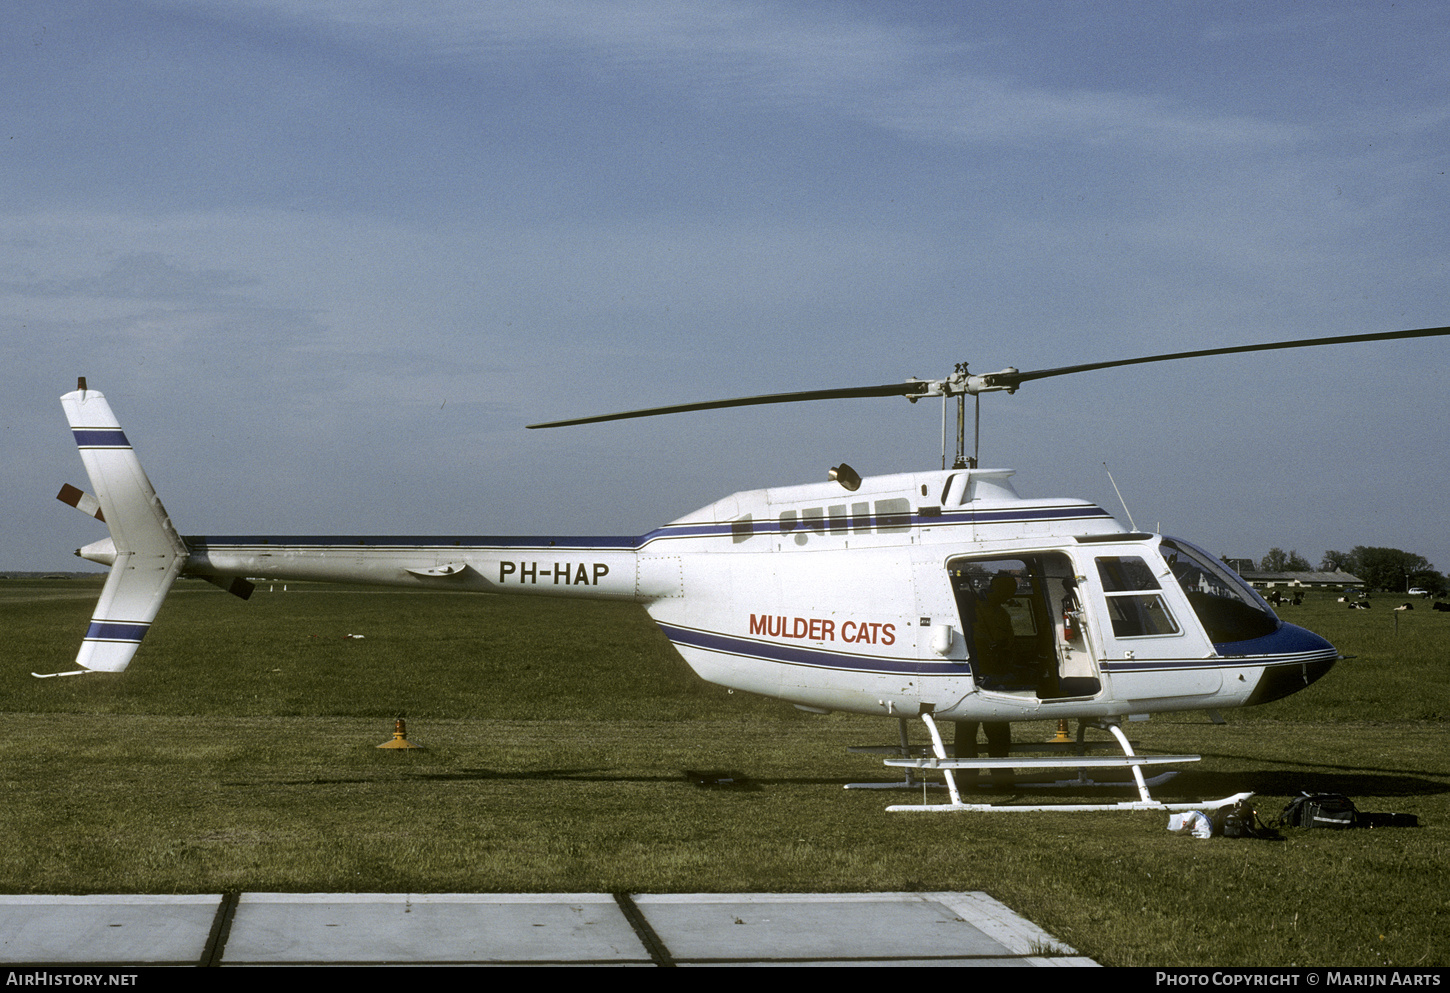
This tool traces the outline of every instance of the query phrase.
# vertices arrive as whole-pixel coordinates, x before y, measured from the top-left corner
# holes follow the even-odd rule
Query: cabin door
[[[1081,602],[1072,561],[1065,553],[1051,551],[992,557],[961,557],[947,564],[975,682],[981,690],[1030,693],[1044,700],[1096,695],[1102,686],[1081,624]]]

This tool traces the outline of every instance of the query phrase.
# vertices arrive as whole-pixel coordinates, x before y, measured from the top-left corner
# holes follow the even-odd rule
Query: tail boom
[[[66,485],[57,498],[107,525],[109,537],[77,550],[79,556],[111,567],[77,659],[83,671],[121,672],[128,666],[178,575],[201,577],[245,599],[253,589],[249,579],[299,580],[509,594],[647,602],[682,595],[679,558],[670,555],[641,554],[642,540],[633,537],[241,536],[183,538],[178,534],[102,393],[86,389],[84,381],[61,399],[95,496]]]
[[[199,537],[186,538],[191,554],[184,574],[240,576],[281,580],[350,583],[413,588],[595,599],[645,600],[653,592],[642,585],[633,539],[400,536],[335,536]]]

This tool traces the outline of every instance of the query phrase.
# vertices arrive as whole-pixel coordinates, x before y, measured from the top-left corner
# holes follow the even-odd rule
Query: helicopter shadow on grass
[[[316,786],[365,785],[402,779],[435,782],[550,781],[617,783],[658,783],[679,782],[680,776],[611,774],[605,770],[589,768],[528,770],[499,770],[479,768],[440,773],[419,773],[407,771],[364,777],[293,779],[267,782],[266,785],[306,787]],[[234,781],[222,785],[236,787],[265,785],[254,781],[248,782]]]
[[[1291,769],[1254,769],[1229,772],[1185,771],[1175,785],[1204,791],[1205,796],[1247,791],[1260,795],[1293,797],[1302,794],[1339,794],[1347,796],[1406,797],[1442,795],[1450,791],[1450,782],[1397,770],[1359,769],[1351,767],[1323,765]]]
[[[1355,798],[1406,798],[1450,793],[1450,783],[1407,774],[1351,770],[1342,771],[1260,770],[1229,772],[1184,772],[1175,778],[1170,792],[1187,797],[1207,797],[1249,792],[1262,797],[1294,797],[1303,794],[1339,794]],[[516,783],[554,783],[653,786],[688,785],[708,792],[758,794],[770,787],[845,787],[853,777],[772,777],[760,780],[727,770],[684,770],[676,774],[619,774],[602,768],[578,767],[528,770],[466,769],[453,772],[421,773],[403,772],[401,779],[441,784]],[[998,786],[988,782],[959,784],[966,795],[980,796],[984,802],[999,802],[1032,794],[1041,800],[1043,795],[1024,780]],[[1075,796],[1085,800],[1122,791],[1126,800],[1134,790],[1132,782],[1102,782],[1048,791],[1056,802],[1070,802]],[[269,783],[273,786],[316,787],[371,785],[397,780],[392,776],[366,778],[300,779]],[[915,790],[942,788],[944,783],[930,780],[910,786]],[[263,784],[237,782],[225,784],[236,788]]]
[[[730,771],[716,770],[707,771],[685,770],[675,775],[622,774],[596,768],[573,768],[522,770],[498,770],[477,768],[448,773],[425,773],[410,777],[439,782],[515,781],[523,782],[538,781],[652,784],[665,784],[685,782],[704,788],[746,792],[760,791],[762,784],[758,781]]]
[[[413,778],[441,781],[546,781],[654,784],[687,783],[703,789],[733,792],[758,792],[767,787],[827,787],[842,788],[862,781],[862,775],[818,776],[788,776],[754,777],[730,770],[696,770],[686,769],[675,775],[643,775],[611,774],[602,770],[564,769],[505,771],[475,769],[449,773],[426,773]],[[912,788],[919,789],[921,785],[918,781]]]
[[[563,769],[519,771],[502,771],[480,769],[448,773],[431,773],[410,777],[442,782],[455,781],[538,781],[656,784],[686,783],[707,790],[727,792],[760,792],[768,787],[826,787],[841,789],[869,780],[869,774],[832,776],[784,776],[754,777],[730,770],[684,770],[678,775],[642,775],[610,774],[601,770]],[[997,788],[986,782],[975,784],[963,781],[965,789],[977,788],[985,792],[999,793],[1011,791]],[[945,782],[916,780],[908,789],[920,791],[923,785],[932,788],[945,788]],[[1106,788],[1134,789],[1131,781],[1119,784],[1102,784]],[[879,789],[899,785],[898,781],[878,783]]]
[[[236,788],[263,786],[319,787],[375,784],[400,779],[444,783],[505,782],[559,782],[648,785],[686,783],[703,789],[731,792],[759,792],[766,787],[819,786],[842,787],[861,780],[860,776],[781,777],[758,778],[729,770],[683,770],[674,774],[637,774],[615,773],[602,768],[580,767],[525,770],[502,770],[486,768],[463,769],[451,772],[404,772],[371,777],[309,778],[262,782],[256,781],[229,781],[221,785]]]

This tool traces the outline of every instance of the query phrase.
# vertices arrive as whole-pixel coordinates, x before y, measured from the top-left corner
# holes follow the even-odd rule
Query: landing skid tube
[[[941,768],[936,764],[905,763],[886,761],[887,766],[905,765],[904,780],[892,782],[865,782],[844,784],[844,788],[850,790],[891,790],[946,789],[948,784],[920,779],[913,774],[916,768]],[[1078,775],[1072,779],[1028,781],[1017,780],[1016,789],[1105,788],[1131,786],[1136,784],[1129,780],[1095,780],[1087,777],[1084,763],[1074,762],[1070,765],[1078,769]],[[849,746],[847,751],[854,754],[888,755],[902,759],[922,758],[933,754],[932,746],[909,744],[907,719],[898,717],[900,743],[896,746]],[[1145,779],[1145,786],[1156,787],[1168,782],[1178,775],[1178,771],[1167,771]],[[1083,739],[1084,725],[1079,725],[1077,755],[1083,754],[1084,743]],[[1017,769],[1023,767],[1023,759],[1010,764]],[[1058,768],[1068,767],[1067,762],[1052,766]],[[1120,760],[1113,760],[1114,767],[1122,764]]]
[[[894,805],[887,808],[889,812],[1004,811],[1050,811],[1071,812],[1137,810],[1180,811],[1214,809],[1233,804],[1251,797],[1251,793],[1238,794],[1219,800],[1191,803],[1166,804],[1152,799],[1142,772],[1142,766],[1197,761],[1200,756],[1137,756],[1119,726],[1111,723],[1105,725],[1118,741],[1124,752],[1123,756],[1069,756],[1038,758],[1021,756],[1013,758],[948,758],[938,730],[930,714],[923,713],[921,717],[931,737],[933,757],[888,759],[885,765],[910,769],[936,769],[943,773],[951,802],[946,804]],[[1076,768],[1080,770],[1105,767],[1130,769],[1139,793],[1139,800],[1107,804],[1071,804],[1015,805],[964,802],[955,780],[954,770],[1030,769]]]

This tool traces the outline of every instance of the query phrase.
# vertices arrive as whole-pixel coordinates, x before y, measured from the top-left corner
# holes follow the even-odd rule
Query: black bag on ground
[[[1352,800],[1346,796],[1337,794],[1304,794],[1289,803],[1276,823],[1275,827],[1339,828],[1351,828],[1357,826],[1358,812]]]
[[[1418,815],[1391,812],[1379,813],[1357,812],[1356,826],[1366,828],[1399,827],[1419,827]]]

